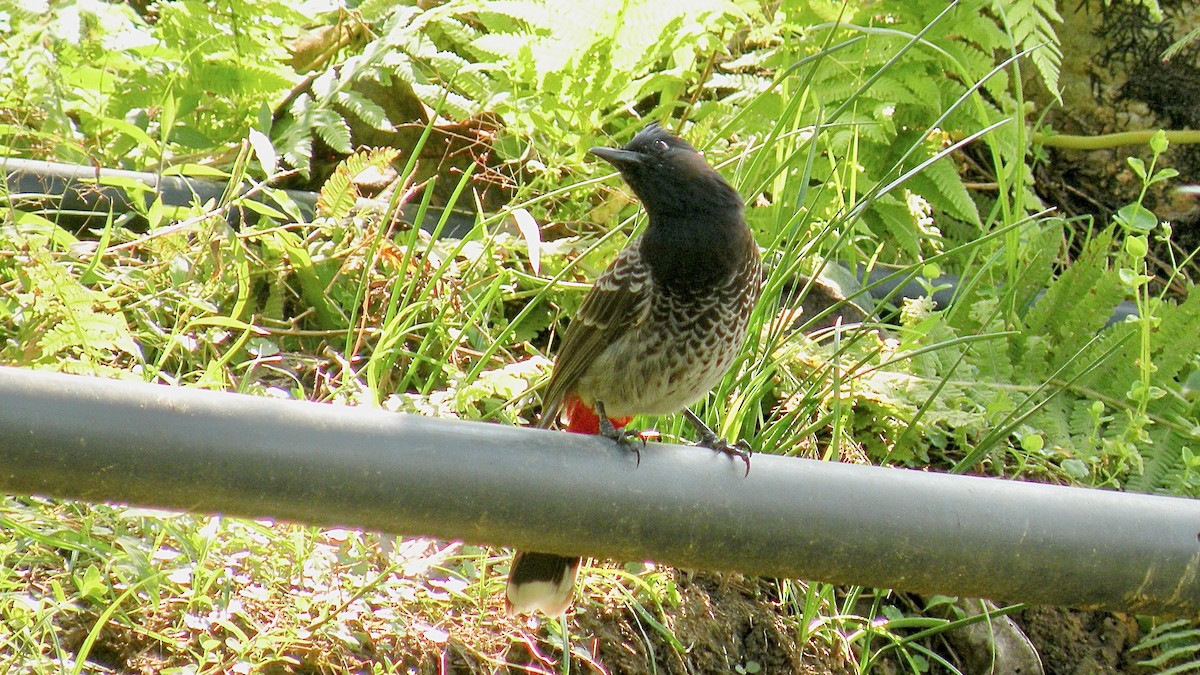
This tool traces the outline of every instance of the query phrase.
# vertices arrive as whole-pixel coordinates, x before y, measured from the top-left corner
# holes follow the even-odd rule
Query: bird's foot
[[[646,446],[646,439],[639,431],[623,428],[617,429],[608,418],[600,417],[600,435],[614,440],[619,447],[636,455],[636,466],[640,467],[641,449]]]
[[[722,453],[732,458],[737,457],[745,463],[745,475],[748,476],[750,469],[750,460],[753,453],[752,448],[744,439],[732,444],[714,433],[702,435],[697,445]]]
[[[748,476],[750,468],[750,458],[753,453],[750,444],[743,439],[733,445],[721,437],[710,428],[693,412],[686,407],[683,411],[684,416],[697,432],[699,439],[696,444],[727,455],[741,459],[745,464],[746,470],[744,475]]]

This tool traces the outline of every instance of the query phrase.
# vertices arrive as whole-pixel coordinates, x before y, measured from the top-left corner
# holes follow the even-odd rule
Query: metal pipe
[[[603,438],[129,382],[0,368],[0,491],[352,527],[623,560],[651,559],[672,565],[954,595],[1163,615],[1200,615],[1200,501],[759,455],[746,477],[741,462],[700,448],[653,444],[642,452],[641,463]]]
[[[145,209],[157,195],[166,206],[184,207],[221,200],[228,187],[226,182],[198,178],[182,177],[0,156],[0,172],[3,182],[1,193],[6,196],[9,207],[46,212],[49,216],[69,221],[79,228],[103,226],[108,214],[135,214]],[[461,238],[473,229],[475,214],[452,210],[441,233],[445,237]],[[305,219],[310,220],[315,216],[318,193],[295,190],[284,190]],[[232,226],[257,222],[259,214],[250,208],[236,207],[229,209],[226,221]],[[444,208],[430,206],[419,226],[432,232],[444,213]],[[149,193],[136,196],[142,203],[137,206],[129,190],[113,185],[112,181],[139,183],[149,188]],[[388,204],[377,200],[361,198],[356,201],[356,209],[384,212]],[[419,209],[417,204],[407,203],[400,206],[401,216],[413,223]],[[250,197],[255,201],[270,205],[271,198],[260,192]],[[248,188],[243,186],[239,192],[244,193]],[[143,219],[138,227],[146,227]]]

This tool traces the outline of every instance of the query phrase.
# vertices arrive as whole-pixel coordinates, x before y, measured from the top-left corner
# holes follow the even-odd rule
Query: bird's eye
[[[666,152],[669,148],[668,143],[664,140],[659,139],[654,142],[654,147],[656,151],[661,152]]]

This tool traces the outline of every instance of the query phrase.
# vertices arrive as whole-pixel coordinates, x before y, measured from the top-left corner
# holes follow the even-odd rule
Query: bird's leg
[[[640,448],[636,445],[633,439],[639,439],[643,448],[646,443],[637,431],[632,431],[624,428],[618,429],[606,414],[603,402],[596,400],[595,411],[598,417],[599,431],[600,435],[614,440],[618,446],[635,454],[638,466],[640,467]]]
[[[750,458],[752,454],[752,449],[744,439],[732,444],[722,438],[712,430],[693,412],[689,408],[684,408],[683,415],[696,431],[699,437],[697,445],[734,457],[740,458],[745,464],[747,476],[750,469]]]

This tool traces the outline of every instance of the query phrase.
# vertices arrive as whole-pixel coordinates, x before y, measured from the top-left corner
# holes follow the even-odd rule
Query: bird
[[[710,429],[687,407],[708,393],[724,376],[740,352],[761,285],[761,262],[758,246],[744,218],[744,202],[736,189],[687,142],[652,121],[622,148],[592,147],[589,152],[613,165],[632,189],[649,217],[644,233],[632,239],[597,279],[566,329],[544,394],[540,427],[549,428],[561,418],[567,432],[604,435],[635,453],[645,437],[625,428],[634,415],[662,416],[682,412],[698,433],[698,444],[743,459],[748,475],[750,452],[746,443],[730,444]],[[581,558],[534,552],[517,552],[510,569],[505,602],[510,613],[561,616],[571,606]]]

